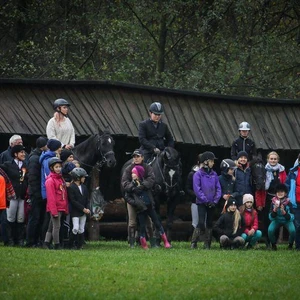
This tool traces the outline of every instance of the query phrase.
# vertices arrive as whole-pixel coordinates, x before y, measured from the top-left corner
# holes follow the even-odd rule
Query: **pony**
[[[252,184],[254,187],[256,191],[258,191],[265,190],[266,176],[265,164],[264,163],[261,154],[259,153],[258,155],[253,157],[253,158],[250,162],[250,166],[252,178]]]

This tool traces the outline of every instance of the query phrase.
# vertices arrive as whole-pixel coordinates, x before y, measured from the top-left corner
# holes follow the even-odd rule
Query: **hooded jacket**
[[[50,173],[47,177],[45,184],[46,190],[47,203],[46,210],[53,216],[58,216],[58,212],[63,212],[68,215],[68,197],[67,192],[66,185],[61,174],[57,174],[53,172],[50,172]]]
[[[45,185],[46,177],[50,174],[50,170],[48,164],[48,160],[51,158],[56,157],[56,152],[54,152],[49,150],[47,151],[42,153],[40,157],[39,161],[41,165],[41,190],[42,198],[45,199],[46,199],[46,190]]]
[[[217,204],[221,196],[221,188],[218,176],[216,172],[212,170],[211,169],[209,173],[206,172],[204,168],[201,168],[194,174],[193,179],[193,189],[195,193],[196,197],[196,204]]]

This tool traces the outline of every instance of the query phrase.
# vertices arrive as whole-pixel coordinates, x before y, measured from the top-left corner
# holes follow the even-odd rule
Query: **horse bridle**
[[[158,161],[158,159],[155,161],[157,161],[158,167],[159,170],[163,180],[163,184],[167,187],[169,188],[173,188],[179,183],[177,182],[174,184],[169,185],[166,181],[164,176],[160,165]],[[174,169],[177,168],[175,169],[179,168],[179,162],[178,164],[174,166]],[[169,167],[167,164],[165,165]]]
[[[107,156],[111,154],[114,154],[114,151],[110,150],[103,154],[103,153],[100,146],[101,142],[101,137],[98,133],[97,147],[97,151],[100,152],[101,156],[102,156],[102,160],[97,162],[95,166],[90,165],[79,161],[79,163],[84,165],[88,167],[95,168],[93,167],[97,166],[97,170],[100,172],[102,167],[107,161]]]

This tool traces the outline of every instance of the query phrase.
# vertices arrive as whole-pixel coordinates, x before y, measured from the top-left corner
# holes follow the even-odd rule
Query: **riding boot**
[[[82,232],[81,234],[77,234],[78,238],[77,245],[77,249],[80,250],[83,248],[83,243],[84,235]]]
[[[167,233],[166,234],[169,242],[171,245],[172,237],[172,228],[168,228],[167,231]]]
[[[148,250],[149,249],[147,243],[146,238],[145,237],[141,237],[140,239],[141,247],[146,250]]]
[[[4,244],[7,246],[13,246],[14,244],[13,236],[15,229],[16,228],[14,228],[16,224],[13,222],[9,222],[8,220],[6,225],[7,237],[8,239],[7,243]]]
[[[128,236],[130,248],[134,248],[135,246],[135,227],[133,226],[129,226],[128,229]]]
[[[68,247],[69,249],[73,249],[75,247],[74,245],[75,239],[77,236],[78,235],[74,235],[72,231],[71,231],[69,239]]]
[[[211,245],[212,237],[212,229],[210,229],[206,228],[205,230],[205,234],[204,249],[210,249]]]
[[[17,244],[18,246],[23,247],[24,245],[25,228],[25,223],[17,223],[16,226]]]
[[[195,228],[193,232],[192,238],[191,241],[191,247],[192,249],[196,249],[197,248],[197,244],[200,238],[200,228]]]
[[[161,237],[164,243],[164,247],[167,248],[171,248],[171,246],[169,242],[165,233],[161,235]]]

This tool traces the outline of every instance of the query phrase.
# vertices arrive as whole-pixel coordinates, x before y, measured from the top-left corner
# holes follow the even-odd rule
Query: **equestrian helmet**
[[[243,122],[239,124],[239,126],[238,130],[241,131],[241,130],[250,131],[251,129],[250,124],[247,122]]]
[[[200,163],[203,163],[208,160],[213,160],[217,159],[214,154],[215,153],[211,152],[207,151],[207,152],[202,153],[200,159]]]
[[[222,171],[226,173],[227,173],[228,169],[235,169],[236,167],[236,165],[234,161],[230,159],[223,159],[220,165],[221,172]]]
[[[57,163],[58,163],[62,164],[62,160],[61,160],[57,157],[53,157],[49,159],[48,162],[48,167],[50,168]]]
[[[78,167],[80,168],[74,168],[70,173],[71,176],[73,180],[77,180],[83,177],[88,177],[88,175],[85,169]]]
[[[67,100],[60,98],[58,99],[56,99],[53,104],[53,107],[55,111],[58,107],[63,106],[70,106],[70,105]]]
[[[155,114],[160,115],[164,113],[164,111],[161,103],[159,102],[154,102],[150,105],[149,110],[150,112]]]

